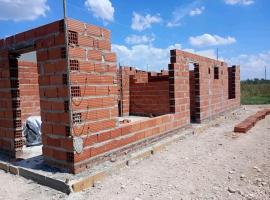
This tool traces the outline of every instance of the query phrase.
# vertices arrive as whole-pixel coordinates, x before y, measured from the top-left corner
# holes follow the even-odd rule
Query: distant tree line
[[[249,79],[241,81],[241,84],[270,84],[270,80],[260,79],[254,78],[256,79]]]

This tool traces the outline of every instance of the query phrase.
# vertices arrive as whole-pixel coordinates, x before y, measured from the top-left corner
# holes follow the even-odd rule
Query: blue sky
[[[173,48],[178,48],[210,57],[215,57],[217,47],[219,50],[219,58],[227,61],[232,64],[241,64],[241,79],[254,78],[264,78],[264,66],[268,66],[268,77],[270,80],[270,0],[264,0],[154,0],[67,0],[68,16],[88,23],[106,27],[112,31],[112,44],[113,50],[118,54],[118,61],[123,65],[131,65],[142,69],[159,70],[167,67],[169,60],[169,50]],[[0,36],[1,38],[21,32],[58,19],[62,18],[62,0],[0,0],[0,23],[1,27]]]

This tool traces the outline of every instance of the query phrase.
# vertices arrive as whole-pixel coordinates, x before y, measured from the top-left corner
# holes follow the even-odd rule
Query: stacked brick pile
[[[250,116],[240,123],[235,126],[234,128],[234,132],[245,133],[249,131],[257,122],[263,119],[268,115],[270,114],[270,109],[265,109],[260,111],[259,111],[255,114]]]

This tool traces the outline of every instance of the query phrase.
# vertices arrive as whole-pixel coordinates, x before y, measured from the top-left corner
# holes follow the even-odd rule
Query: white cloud
[[[162,22],[162,18],[157,14],[158,15],[152,15],[148,14],[144,16],[139,14],[135,12],[134,11],[133,15],[131,27],[133,30],[142,31],[148,28],[151,28],[152,24],[157,24]]]
[[[145,35],[131,35],[127,37],[126,36],[125,42],[128,44],[133,44],[131,45],[138,44],[144,44],[153,42],[155,40],[155,36],[153,35],[149,36]]]
[[[199,9],[199,7],[192,9],[189,13],[190,17],[191,16],[201,15],[205,9],[205,7],[203,6],[201,7]]]
[[[223,45],[227,45],[232,44],[236,42],[236,39],[233,37],[228,36],[227,38],[224,38],[220,36],[216,35],[207,34],[203,34],[203,35],[192,37],[189,38],[189,40],[190,44],[197,47],[212,46]]]
[[[242,80],[246,79],[263,78],[264,78],[264,67],[267,66],[268,68],[268,80],[270,77],[270,69],[269,65],[270,61],[270,50],[268,51],[256,54],[246,55],[248,54],[244,54],[225,60],[231,64],[235,64],[240,65],[241,74],[241,78]]]
[[[0,0],[0,20],[8,20],[19,21],[30,20],[34,20],[41,16],[45,17],[46,16],[46,12],[50,9],[47,3],[47,0]]]
[[[135,45],[130,48],[126,47],[127,46],[114,44],[112,46],[113,51],[117,53],[118,61],[119,62],[123,65],[127,65],[137,67],[145,71],[148,67],[148,70],[157,71],[164,68],[167,69],[168,63],[169,63],[169,59],[170,49],[176,49],[174,48],[180,49],[182,45],[178,44],[172,45],[166,48],[161,48],[155,47],[151,45],[147,45],[143,44],[139,45]]]
[[[117,53],[118,61],[122,64],[120,65],[125,65],[137,67],[140,69],[145,70],[158,71],[162,69],[168,69],[168,65],[170,61],[169,59],[170,57],[170,50],[173,49],[182,49],[182,48],[181,44],[177,44],[171,45],[165,48],[159,48],[154,46],[150,44],[145,44],[135,45],[129,48],[123,45],[113,44],[112,47],[113,51]],[[182,50],[186,51],[204,56],[212,58],[215,58],[215,50],[211,49],[199,51],[195,51],[194,49],[184,49]]]
[[[173,10],[172,16],[172,20],[167,23],[167,27],[177,27],[181,25],[181,21],[184,17],[188,15],[189,10],[187,9],[180,8],[176,9],[174,12]]]
[[[255,1],[253,0],[225,0],[225,3],[231,5],[237,5],[235,4],[243,5],[247,5],[245,6],[253,4]]]
[[[105,24],[109,22],[113,22],[114,20],[114,12],[115,10],[110,1],[111,0],[86,0],[85,3],[85,7],[86,5],[87,9],[93,13],[94,17],[99,18],[101,18],[104,22]]]
[[[167,27],[176,27],[181,26],[181,22],[184,17],[189,16],[194,16],[202,13],[205,8],[203,6],[199,8],[198,5],[201,2],[197,0],[194,1],[191,2],[193,3],[190,3],[184,6],[176,8],[172,13],[172,18],[171,20],[167,22]]]

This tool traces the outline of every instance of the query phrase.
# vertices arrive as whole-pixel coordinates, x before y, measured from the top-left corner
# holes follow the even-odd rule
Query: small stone
[[[97,187],[100,186],[101,182],[102,181],[95,181],[93,185],[93,187]]]
[[[264,181],[260,178],[256,179],[257,182],[261,182]]]
[[[111,157],[110,160],[112,162],[116,162],[116,157]]]
[[[241,174],[240,177],[240,179],[245,179],[247,177],[243,174]]]
[[[228,187],[227,191],[228,189],[228,192],[232,193],[236,193],[238,191],[230,187]]]
[[[255,166],[252,168],[257,170],[257,172],[261,172],[262,170],[256,166]]]
[[[267,183],[265,182],[261,182],[262,187],[263,186],[267,185]]]

